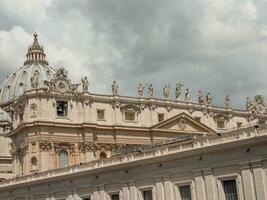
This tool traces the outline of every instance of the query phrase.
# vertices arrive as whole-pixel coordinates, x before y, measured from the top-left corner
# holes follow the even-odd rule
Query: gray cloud
[[[31,43],[30,34],[35,30],[39,32],[41,42],[45,47],[50,62],[52,66],[64,65],[70,71],[70,75],[74,80],[79,81],[81,75],[87,74],[91,81],[91,88],[93,92],[110,93],[110,85],[113,79],[118,80],[120,85],[120,93],[124,95],[136,95],[136,86],[138,82],[153,83],[157,91],[157,95],[161,96],[162,85],[169,83],[172,90],[177,81],[183,82],[186,88],[190,88],[195,96],[198,90],[209,91],[214,95],[216,104],[223,104],[225,94],[230,94],[234,105],[238,107],[243,106],[245,97],[260,93],[266,96],[267,76],[266,64],[267,58],[267,18],[266,14],[267,4],[264,0],[255,2],[251,0],[244,1],[194,0],[169,0],[163,2],[159,0],[135,1],[127,1],[123,0],[111,1],[106,0],[100,1],[64,1],[64,4],[58,0],[28,4],[21,8],[16,14],[14,6],[0,0],[0,9],[1,13],[0,28],[0,52],[4,53],[0,57],[0,82],[5,78],[7,70],[10,73],[20,66],[25,54],[27,44]],[[16,41],[12,44],[7,44],[2,41],[13,36],[19,40],[21,33],[25,34],[25,42]],[[9,48],[18,55],[8,61],[2,48]]]

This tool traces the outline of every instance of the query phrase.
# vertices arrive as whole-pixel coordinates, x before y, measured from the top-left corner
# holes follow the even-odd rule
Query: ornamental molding
[[[81,93],[78,89],[78,88],[80,84],[73,84],[69,78],[68,77],[68,73],[64,68],[60,68],[54,75],[52,79],[49,81],[44,81],[44,85],[46,86],[46,93],[50,93],[63,95],[67,95],[80,96],[81,94]]]
[[[92,143],[82,143],[78,144],[78,147],[79,151],[85,153],[85,152],[89,152],[94,150],[94,144]]]
[[[39,146],[42,152],[43,151],[51,151],[53,147],[53,144],[51,142],[41,141],[40,143],[39,141]]]
[[[136,112],[141,112],[141,106],[136,105],[132,104],[126,104],[128,105],[124,105],[120,107],[121,112],[131,111]]]

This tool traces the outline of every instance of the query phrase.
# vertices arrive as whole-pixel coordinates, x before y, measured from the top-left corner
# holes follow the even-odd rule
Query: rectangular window
[[[179,189],[180,194],[181,198],[181,200],[191,200],[191,192],[190,185],[186,185],[184,186],[180,186]]]
[[[125,112],[125,121],[135,121],[135,112],[130,111],[126,111],[128,112]]]
[[[111,196],[111,200],[120,200],[119,195],[120,194],[111,194],[113,195],[109,195]]]
[[[224,128],[225,126],[225,124],[224,120],[218,120],[217,123],[217,128]]]
[[[164,120],[164,113],[158,113],[158,122],[160,122]]]
[[[225,195],[225,200],[238,200],[237,193],[236,185],[236,181],[234,180],[226,180],[228,181],[223,181],[223,187]]]
[[[57,116],[62,117],[67,117],[68,111],[68,102],[62,101],[57,101],[57,108],[56,106],[57,112]]]
[[[97,120],[104,120],[105,118],[105,110],[97,110]]]
[[[153,200],[152,195],[152,190],[145,190],[147,191],[142,191],[143,200]]]

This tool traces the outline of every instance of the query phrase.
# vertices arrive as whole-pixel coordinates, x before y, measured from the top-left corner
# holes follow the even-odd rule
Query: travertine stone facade
[[[220,136],[199,136],[193,139],[186,138],[144,149],[138,152],[134,152],[120,155],[79,165],[16,178],[0,183],[0,199],[12,200],[17,199],[23,199],[64,200],[62,199],[75,200],[87,199],[96,200],[108,200],[112,199],[112,195],[118,195],[120,200],[144,200],[144,192],[150,192],[153,200],[182,200],[181,187],[188,187],[190,195],[192,200],[225,200],[228,193],[225,188],[225,184],[233,182],[236,190],[237,199],[250,199],[254,200],[259,199],[267,199],[267,155],[266,151],[267,145],[267,126],[263,126],[246,128],[234,131],[228,132]]]
[[[245,111],[232,108],[230,95],[226,95],[224,107],[214,106],[212,94],[198,91],[198,103],[193,102],[191,89],[182,90],[182,83],[177,83],[174,91],[166,84],[162,89],[163,98],[156,98],[152,82],[148,87],[148,96],[144,95],[145,87],[141,82],[137,87],[138,97],[122,96],[119,91],[120,87],[118,81],[112,81],[110,95],[95,94],[90,91],[89,81],[86,76],[81,78],[81,83],[72,83],[65,68],[54,69],[49,66],[43,47],[39,44],[37,34],[34,34],[34,43],[29,47],[24,65],[6,79],[0,89],[0,199],[11,200],[35,199],[40,200],[147,200],[229,200],[229,198],[241,200],[267,200],[266,176],[267,156],[266,150],[267,144],[267,107],[261,94],[256,96],[253,101],[247,98]],[[175,99],[171,99],[171,92],[175,93]]]
[[[148,85],[149,94],[147,98],[144,94],[144,86],[140,83],[137,88],[138,97],[129,97],[120,95],[118,82],[113,81],[110,95],[94,94],[90,92],[89,81],[86,76],[81,78],[81,83],[74,83],[69,79],[67,71],[63,68],[56,70],[49,66],[43,48],[38,41],[37,34],[34,34],[34,42],[29,48],[24,65],[6,79],[3,84],[0,91],[0,106],[12,117],[12,130],[4,134],[12,140],[10,154],[6,153],[10,159],[12,155],[15,175],[25,175],[55,169],[60,167],[81,164],[98,159],[109,157],[122,151],[126,151],[130,148],[139,148],[144,145],[150,145],[186,136],[195,137],[195,136],[223,134],[230,130],[235,130],[257,124],[264,124],[267,118],[266,106],[262,96],[256,95],[254,102],[248,98],[246,104],[246,110],[231,109],[230,97],[225,98],[225,107],[212,106],[213,99],[210,93],[206,94],[206,99],[199,90],[198,103],[192,102],[192,94],[188,88],[183,95],[182,83],[177,83],[175,93],[176,100],[170,98],[170,88],[167,84],[163,88],[163,99],[155,98],[153,84]],[[180,99],[184,94],[184,102]],[[8,138],[4,143],[7,147]]]

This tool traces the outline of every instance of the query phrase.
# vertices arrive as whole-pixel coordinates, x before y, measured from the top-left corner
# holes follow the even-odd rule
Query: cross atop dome
[[[30,64],[34,63],[38,63],[48,65],[48,63],[45,59],[46,57],[46,53],[45,55],[43,47],[39,44],[38,39],[38,35],[36,32],[32,35],[34,36],[34,40],[32,45],[28,47],[28,53],[26,55],[27,60],[24,62],[24,66]]]

